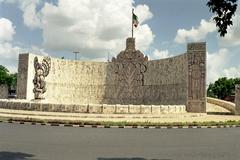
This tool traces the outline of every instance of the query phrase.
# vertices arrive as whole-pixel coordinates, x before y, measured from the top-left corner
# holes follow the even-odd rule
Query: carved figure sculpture
[[[50,57],[44,57],[41,64],[38,60],[38,57],[35,57],[34,59],[34,63],[35,75],[33,80],[34,86],[33,92],[34,94],[35,99],[44,99],[44,94],[46,91],[46,84],[45,77],[47,77],[50,71],[51,65],[51,61]]]

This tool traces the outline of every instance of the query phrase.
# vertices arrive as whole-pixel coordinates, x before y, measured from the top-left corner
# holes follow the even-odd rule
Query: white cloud
[[[240,5],[239,5],[235,15],[233,18],[233,25],[228,28],[227,33],[224,37],[220,37],[219,39],[220,45],[225,47],[234,46],[240,46]]]
[[[72,0],[60,0],[55,4],[46,2],[42,2],[39,0],[7,0],[6,3],[14,3],[18,4],[23,13],[24,24],[32,29],[37,28],[42,29],[43,37],[43,44],[47,49],[72,52],[74,50],[79,50],[82,56],[86,58],[101,58],[106,55],[107,51],[111,50],[115,55],[125,48],[125,39],[131,36],[131,12],[133,7],[134,1],[130,0],[115,1],[111,0],[93,0],[89,1],[85,0],[78,1]],[[136,37],[136,47],[143,52],[148,49],[149,45],[153,42],[154,36],[149,26],[145,22],[153,17],[153,15],[147,5],[137,5],[134,12],[138,17],[140,24],[137,28],[134,29],[134,37]]]
[[[145,5],[139,5],[135,8],[134,13],[139,17],[141,18],[139,20],[140,24],[145,21],[150,19],[154,16],[153,15],[150,11],[149,7],[148,6],[144,4]]]
[[[22,17],[23,17],[24,24],[28,27],[32,29],[37,28],[41,28],[41,13],[36,10],[38,5],[40,4],[40,0],[0,0],[0,3],[6,3],[13,4],[17,4],[22,11],[23,13]]]
[[[0,18],[0,42],[9,41],[11,41],[12,40],[15,33],[15,28],[10,20],[9,20],[5,18]]]
[[[50,49],[57,50],[69,50],[67,51],[79,50],[82,56],[89,58],[99,58],[105,56],[107,51],[110,50],[116,54],[125,48],[125,39],[131,36],[131,12],[133,1],[129,0],[120,1],[104,0],[80,1],[68,0],[70,1],[59,0],[58,5],[54,5],[46,2],[41,12],[42,16],[42,22],[44,46]],[[136,38],[136,45],[138,49],[145,51],[153,41],[154,36],[149,26],[143,23],[152,17],[152,13],[149,11],[149,7],[145,5],[138,5],[135,10],[135,13],[138,17],[141,24],[138,28],[134,29],[134,35]]]
[[[20,47],[16,46],[12,46],[12,44],[7,42],[3,42],[5,43],[0,43],[0,55],[1,59],[7,59],[14,58],[16,59],[21,49]]]
[[[12,40],[15,33],[15,28],[10,20],[5,18],[1,18],[0,21],[0,53],[1,59],[3,59],[16,58],[16,54],[17,55],[20,48],[18,47],[13,47],[11,43]]]
[[[174,41],[178,43],[186,43],[188,41],[197,41],[204,40],[206,38],[207,34],[212,32],[216,31],[216,27],[214,22],[211,20],[207,21],[203,19],[202,19],[199,26],[197,27],[193,27],[189,30],[183,29],[178,29],[177,34]]]
[[[217,79],[221,77],[226,76],[223,71],[228,63],[230,59],[229,54],[229,50],[225,48],[223,48],[216,52],[211,54],[207,53],[207,83],[216,81]]]
[[[43,51],[45,50],[39,48],[35,46],[33,46],[29,49],[19,47],[12,44],[12,40],[15,33],[15,28],[13,24],[10,20],[5,18],[1,18],[0,21],[0,60],[0,64],[5,66],[6,67],[12,72],[16,72],[17,70],[17,62],[19,53],[28,52],[29,52],[41,55],[46,55],[47,53]]]
[[[46,48],[54,50],[63,50],[68,51],[79,50],[82,56],[89,58],[99,58],[105,56],[107,50],[111,50],[116,54],[125,48],[125,39],[131,36],[131,9],[132,11],[134,1],[132,0],[115,1],[111,0],[90,0],[92,1],[59,0],[56,5],[46,2],[45,3],[38,0],[8,0],[4,3],[14,3],[18,4],[23,13],[24,24],[32,29],[39,28],[43,30],[43,43]],[[139,5],[135,7],[135,14],[138,16],[140,24],[138,28],[134,29],[136,40],[136,45],[140,50],[145,51],[153,41],[154,36],[149,26],[143,23],[153,17],[147,5]]]
[[[156,49],[155,49],[152,54],[153,55],[149,57],[152,59],[161,59],[168,58],[173,56],[174,55],[170,54],[168,50],[163,50],[161,51],[160,49],[160,51]]]
[[[41,2],[38,0],[21,0],[20,2],[19,0],[21,10],[23,11],[23,16],[24,24],[32,29],[35,28],[40,28],[41,26],[41,24],[40,13],[37,13],[36,11],[37,5]]]
[[[238,77],[239,79],[240,75],[240,65],[237,67],[231,67],[223,70],[224,74],[225,75],[227,76],[225,77],[232,78],[237,78]]]

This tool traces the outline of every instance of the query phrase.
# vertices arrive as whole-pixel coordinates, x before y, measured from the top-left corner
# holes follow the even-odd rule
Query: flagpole
[[[134,9],[132,9],[132,39],[133,37],[133,17]]]

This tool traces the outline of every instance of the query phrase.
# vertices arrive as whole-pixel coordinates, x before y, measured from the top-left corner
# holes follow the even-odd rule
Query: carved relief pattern
[[[205,51],[206,50],[206,46],[205,43],[191,43],[193,44],[188,44],[188,51],[192,51],[190,50],[194,51],[201,50],[201,51]]]
[[[117,77],[116,81],[118,82],[120,88],[118,90],[118,94],[119,98],[124,99],[132,99],[142,97],[141,92],[141,88],[144,84],[144,74],[147,70],[147,68],[144,62],[148,61],[148,57],[146,56],[138,50],[135,50],[135,43],[133,38],[129,38],[128,37],[125,51],[120,52],[117,56],[117,58],[112,58],[112,62],[116,63],[115,73],[117,74],[116,78]]]
[[[188,62],[189,60],[189,71],[188,94],[189,100],[204,100],[205,98],[205,60],[204,52],[202,51],[196,52],[196,51],[192,53],[189,53]]]
[[[34,94],[35,99],[44,99],[44,92],[45,94],[47,87],[46,89],[46,84],[45,77],[47,77],[50,71],[51,65],[51,61],[50,57],[44,57],[41,64],[38,60],[38,57],[35,57],[34,59],[34,63],[35,75],[33,80],[34,86],[33,92]]]

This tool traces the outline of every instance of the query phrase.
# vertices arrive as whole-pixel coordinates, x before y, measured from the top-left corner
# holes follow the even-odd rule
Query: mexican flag
[[[134,27],[137,27],[139,23],[138,18],[133,12],[132,18],[132,22]]]

